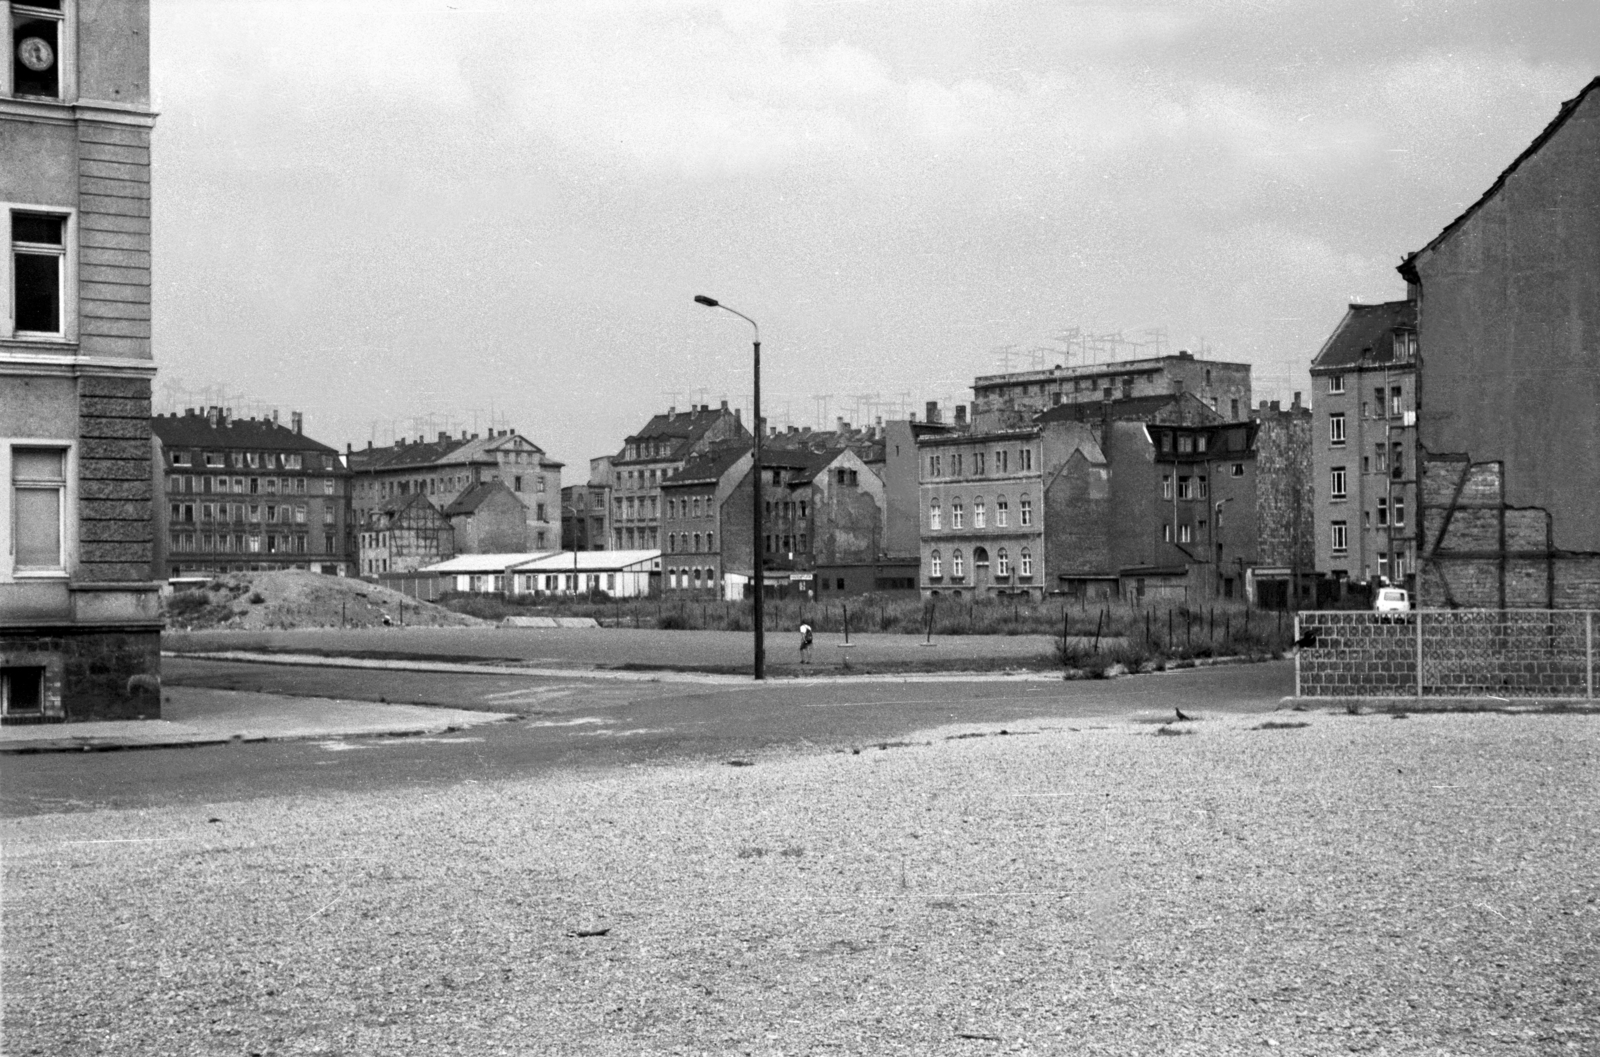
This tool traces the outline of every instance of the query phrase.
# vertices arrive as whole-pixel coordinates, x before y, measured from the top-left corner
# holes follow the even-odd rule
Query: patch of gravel
[[[6,1054],[745,1054],[1232,1053],[1535,1054],[1600,1052],[1600,727],[1588,716],[1294,716],[1308,726],[1261,729],[1259,715],[1183,723],[1193,736],[1162,738],[1150,724],[1012,724],[1008,732],[952,727],[850,752],[664,767],[451,788],[32,818],[5,822],[4,1046]]]

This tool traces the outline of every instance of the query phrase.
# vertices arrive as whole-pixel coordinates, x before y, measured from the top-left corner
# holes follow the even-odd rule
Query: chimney
[[[298,411],[291,412],[291,419],[292,429],[295,434],[303,434],[303,418],[302,413]]]
[[[279,414],[278,409],[274,408],[272,412],[271,420],[274,425],[277,425],[279,420]]]
[[[1293,394],[1292,410],[1300,410],[1302,405],[1302,393],[1296,390]]]
[[[442,444],[449,440],[449,433],[441,431],[438,435],[438,442]]]
[[[729,407],[728,402],[725,398],[721,402],[721,406],[720,410],[724,413],[728,411]]]
[[[224,407],[222,410],[222,421],[224,425],[231,427],[233,420],[233,409]]]
[[[940,423],[940,413],[937,401],[928,401],[926,404],[926,419],[928,423],[935,424]]]
[[[954,409],[954,423],[959,426],[967,423],[967,406],[964,404],[957,404]]]
[[[675,420],[676,414],[676,410],[675,406],[671,406],[673,407],[669,407],[668,414],[669,421]]]
[[[215,406],[209,406],[206,411],[206,416],[211,427],[215,428],[219,425],[220,409]]]
[[[400,447],[404,447],[407,443],[407,439],[405,437],[401,437],[397,439],[396,446]]]
[[[367,445],[367,450],[373,450],[373,441],[369,438]]]
[[[347,449],[346,453],[348,457],[353,454],[353,446],[347,441]]]
[[[1281,406],[1280,401],[1276,400],[1270,401],[1270,411],[1275,414],[1281,413]]]

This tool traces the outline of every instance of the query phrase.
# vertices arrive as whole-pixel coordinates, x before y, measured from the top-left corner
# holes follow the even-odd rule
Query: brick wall
[[[1256,524],[1258,528],[1257,562],[1265,567],[1298,567],[1307,572],[1315,568],[1315,526],[1313,506],[1312,421],[1309,409],[1265,410],[1259,412],[1256,445]]]
[[[160,718],[159,673],[159,630],[119,631],[63,627],[7,637],[0,641],[0,665],[43,665],[46,669],[46,719],[73,721]]]
[[[150,422],[150,384],[147,379],[87,376],[80,380],[79,532],[80,536],[78,579],[91,582],[148,581],[153,553],[153,497],[152,442]]]

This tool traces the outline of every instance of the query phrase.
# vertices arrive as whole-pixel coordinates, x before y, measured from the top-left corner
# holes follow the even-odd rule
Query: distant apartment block
[[[594,483],[609,485],[611,502],[611,550],[648,550],[662,548],[664,507],[661,490],[663,483],[696,455],[724,442],[751,439],[748,431],[740,421],[739,413],[723,401],[720,408],[697,404],[681,414],[675,407],[652,417],[643,428],[626,439],[622,448],[609,461],[610,480]]]
[[[1251,365],[1198,359],[1185,350],[1170,356],[1067,366],[976,377],[973,384],[973,411],[976,427],[984,429],[1007,424],[991,417],[1005,413],[1040,413],[1060,404],[1089,403],[1189,393],[1227,421],[1247,420],[1251,407]]]
[[[610,512],[610,492],[608,484],[592,482],[564,487],[561,492],[562,514],[562,547],[567,550],[592,551],[607,549],[611,536],[609,524]]]
[[[158,522],[156,565],[162,578],[250,570],[302,569],[341,576],[355,573],[354,530],[350,506],[350,477],[335,449],[303,435],[301,414],[294,412],[287,427],[274,417],[235,419],[228,409],[214,407],[156,416],[152,421],[163,498],[156,511]]]
[[[1311,365],[1313,402],[1312,449],[1313,515],[1317,570],[1336,581],[1405,583],[1415,568],[1417,516],[1415,450],[1415,411],[1418,338],[1416,303],[1406,300],[1371,305],[1352,304]]]

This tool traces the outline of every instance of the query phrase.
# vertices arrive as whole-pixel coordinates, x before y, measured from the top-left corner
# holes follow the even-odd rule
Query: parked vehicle
[[[1402,613],[1409,612],[1411,608],[1408,592],[1404,589],[1391,587],[1382,587],[1376,592],[1373,605],[1375,611],[1379,613]]]

